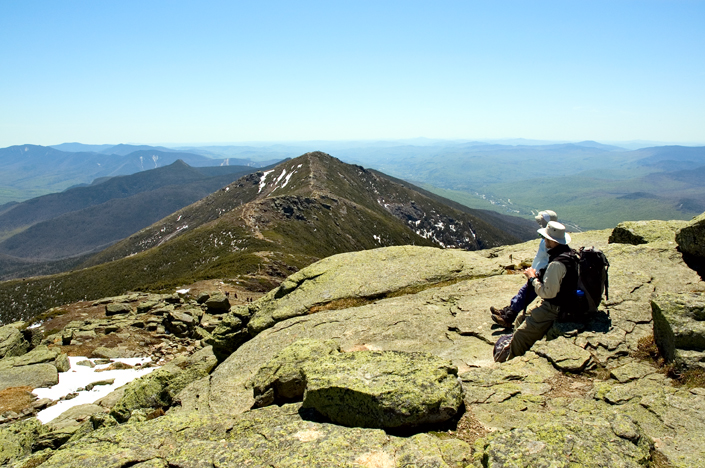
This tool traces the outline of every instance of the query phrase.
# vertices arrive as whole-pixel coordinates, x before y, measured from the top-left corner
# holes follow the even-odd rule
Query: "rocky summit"
[[[609,259],[609,297],[586,323],[558,323],[524,356],[499,364],[492,361],[492,346],[505,331],[490,320],[489,306],[505,306],[526,279],[517,271],[531,263],[538,241],[470,252],[417,246],[398,246],[334,255],[302,269],[254,302],[192,292],[175,295],[136,294],[85,304],[83,320],[63,318],[73,310],[48,312],[38,329],[17,323],[0,329],[1,370],[43,365],[59,370],[62,355],[88,350],[116,358],[136,355],[142,349],[161,367],[92,404],[76,408],[45,425],[20,408],[0,426],[0,464],[15,467],[436,467],[705,467],[705,340],[703,304],[705,282],[684,260],[678,243],[700,220],[687,223],[640,222],[609,230],[573,234],[572,247],[599,247]]]

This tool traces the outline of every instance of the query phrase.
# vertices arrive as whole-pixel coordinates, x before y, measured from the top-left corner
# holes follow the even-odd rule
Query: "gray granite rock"
[[[230,303],[228,297],[223,293],[217,293],[210,295],[204,304],[207,308],[208,312],[212,314],[219,314],[227,312],[230,308]]]
[[[51,364],[34,364],[30,365],[0,370],[0,390],[15,387],[21,387],[28,386],[33,388],[46,387],[50,387],[58,383],[58,375],[57,368]]]
[[[11,325],[0,327],[0,359],[7,357],[20,356],[26,353],[29,349],[29,345],[24,338],[21,332],[15,327]]]
[[[262,366],[252,380],[253,396],[255,400],[254,407],[263,407],[272,404],[281,404],[289,402],[300,401],[303,397],[306,386],[306,382],[303,369],[304,365],[327,355],[339,352],[339,345],[333,340],[324,341],[309,339],[302,339],[285,348],[266,364]]]
[[[548,359],[558,370],[566,372],[580,372],[586,368],[592,359],[592,355],[584,349],[576,345],[570,340],[564,337],[560,337],[550,341],[539,341],[531,348],[535,353]]]
[[[124,315],[132,314],[133,310],[129,304],[123,303],[111,303],[106,305],[105,310],[106,316]]]
[[[127,466],[161,467],[170,466],[189,468],[218,466],[223,468],[250,467],[296,467],[323,468],[368,467],[398,468],[414,466],[418,468],[454,468],[466,466],[470,461],[471,446],[461,441],[447,441],[428,434],[419,434],[409,437],[393,437],[378,429],[351,428],[303,419],[301,414],[308,416],[298,403],[280,407],[276,405],[250,411],[236,417],[198,412],[170,413],[154,420],[98,430],[63,448],[43,464],[42,468],[69,468],[76,467],[115,468]]]
[[[646,221],[630,221],[619,223],[614,229],[609,238],[609,243],[620,243],[637,245],[658,242],[675,243],[676,233],[682,228],[688,225],[688,222],[677,220],[671,221],[650,220]]]
[[[688,225],[680,229],[676,236],[676,240],[681,251],[686,254],[693,256],[701,260],[705,260],[705,213],[702,214],[692,219],[688,224]]]
[[[654,337],[656,342],[667,361],[681,361],[687,365],[697,365],[705,356],[705,293],[683,293],[679,294],[663,293],[655,297],[652,302]],[[680,350],[691,352],[688,354],[681,356]]]
[[[446,422],[457,415],[462,405],[462,389],[457,378],[457,369],[448,361],[429,354],[388,351],[360,351],[356,352],[330,354],[309,362],[304,368],[306,387],[303,403],[303,408],[313,408],[336,424],[352,427],[367,427],[389,429],[399,429]]]

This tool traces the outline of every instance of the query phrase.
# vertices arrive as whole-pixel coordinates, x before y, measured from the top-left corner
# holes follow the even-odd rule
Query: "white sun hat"
[[[542,228],[537,231],[540,235],[547,239],[549,239],[559,243],[560,244],[566,245],[571,242],[571,238],[569,234],[565,232],[566,227],[562,224],[555,221],[550,221],[545,228]]]

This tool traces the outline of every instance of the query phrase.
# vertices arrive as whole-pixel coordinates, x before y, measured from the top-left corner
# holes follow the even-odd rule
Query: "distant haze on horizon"
[[[0,64],[0,147],[25,144],[57,145],[67,141],[88,144],[127,143],[178,146],[368,142],[406,140],[454,140],[495,142],[531,139],[552,142],[594,141],[612,145],[640,141],[690,145],[705,145],[705,1],[516,1],[472,2],[462,1],[254,2],[161,0],[106,2],[41,0],[29,2],[0,2]]]

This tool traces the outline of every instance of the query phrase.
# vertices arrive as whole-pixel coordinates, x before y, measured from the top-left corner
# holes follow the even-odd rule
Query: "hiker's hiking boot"
[[[512,323],[506,320],[505,318],[511,311],[510,306],[507,306],[502,309],[497,309],[494,307],[490,307],[491,313],[491,317],[494,322],[504,328],[511,328],[513,327]]]

